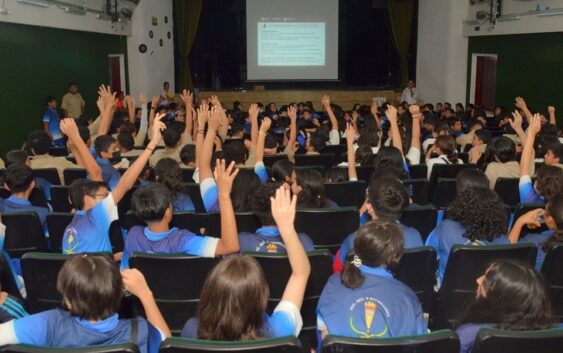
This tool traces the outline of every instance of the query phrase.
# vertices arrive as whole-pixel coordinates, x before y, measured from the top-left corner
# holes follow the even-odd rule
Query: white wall
[[[95,12],[89,12],[85,15],[78,15],[70,13],[66,13],[63,9],[53,4],[46,8],[20,3],[15,0],[6,0],[0,4],[4,3],[4,8],[9,10],[9,14],[0,14],[0,21],[23,24],[65,29],[121,35],[129,35],[131,32],[131,25],[130,21],[117,22],[113,25],[111,21],[98,19]],[[86,0],[86,6],[91,9],[102,12],[104,8],[105,0]],[[80,0],[66,0],[66,2],[80,6],[84,6],[84,1]],[[132,10],[136,7],[130,2],[122,4]]]
[[[465,102],[466,94],[468,38],[462,35],[462,21],[467,17],[467,6],[459,6],[458,0],[422,0],[419,5],[418,24],[417,73],[416,84],[424,101],[432,103],[447,101],[453,104],[457,102]]]
[[[169,81],[171,88],[174,92],[174,57],[173,34],[173,0],[141,0],[133,15],[132,22],[132,35],[128,38],[127,42],[129,77],[129,93],[133,94],[136,99],[141,92],[148,96],[159,95],[162,90],[162,82]],[[140,44],[147,45],[147,53],[140,53],[138,49]],[[158,25],[152,25],[152,16],[157,16]],[[149,31],[153,30],[153,38],[149,38]],[[164,16],[168,16],[168,24],[164,20]],[[163,46],[158,45],[161,38],[163,42]],[[166,36],[169,31],[171,35],[170,39]]]

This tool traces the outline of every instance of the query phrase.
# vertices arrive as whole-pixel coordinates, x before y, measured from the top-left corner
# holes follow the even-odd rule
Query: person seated
[[[171,126],[173,127],[167,128],[163,134],[163,140],[166,148],[157,150],[150,158],[150,162],[151,166],[155,166],[158,161],[163,158],[171,158],[177,162],[181,162],[180,156],[180,152],[184,145],[186,145],[182,143],[182,133],[178,126]]]
[[[137,345],[141,353],[150,353],[157,352],[162,341],[172,334],[163,318],[142,274],[137,270],[128,270],[120,274],[112,259],[102,255],[83,255],[69,258],[58,273],[57,290],[64,299],[62,304],[64,309],[60,308],[49,310],[0,324],[0,346],[11,344],[22,344],[38,346],[63,348],[132,343]],[[117,312],[122,300],[124,288],[141,300],[147,319],[140,317],[129,319],[120,319]]]
[[[172,198],[173,212],[195,212],[195,206],[188,192],[188,188],[183,181],[180,168],[177,162],[170,158],[163,158],[154,166],[153,170],[155,181],[164,185],[168,190]]]
[[[426,246],[431,246],[436,250],[439,262],[438,274],[439,284],[443,280],[450,251],[454,245],[468,245],[481,246],[499,244],[508,244],[508,239],[505,234],[508,226],[508,216],[503,202],[495,192],[487,188],[468,188],[458,193],[455,199],[446,209],[445,218],[430,234],[426,240]]]
[[[10,196],[6,199],[0,198],[0,213],[5,214],[11,214],[23,212],[31,212],[36,213],[46,236],[48,235],[46,220],[47,216],[50,212],[49,208],[36,206],[32,205],[29,199],[33,190],[36,185],[31,168],[24,164],[14,164],[7,167],[4,177],[4,187],[10,192]]]
[[[473,147],[476,147],[475,140],[475,136],[477,132],[483,130],[483,126],[481,122],[477,120],[475,120],[470,123],[469,128],[469,132],[466,134],[462,134],[456,137],[456,143],[461,146],[463,152],[465,147],[465,146],[473,144]],[[481,152],[484,153],[484,148]],[[489,139],[490,141],[490,134]]]
[[[100,166],[103,180],[110,190],[113,190],[117,185],[121,177],[121,176],[114,165],[121,163],[121,155],[116,140],[109,135],[101,135],[96,138],[94,142],[95,155],[95,159],[99,166]]]
[[[362,224],[366,223],[369,219],[393,222],[399,225],[404,236],[403,243],[405,248],[411,248],[423,246],[423,242],[420,233],[415,229],[402,224],[399,220],[405,210],[409,205],[409,198],[407,190],[401,182],[392,176],[382,176],[384,177],[374,178],[370,183],[366,193],[366,200],[360,210],[367,210],[360,217]],[[335,272],[341,271],[346,258],[349,252],[353,250],[356,233],[351,233],[343,242],[335,257],[333,268]]]
[[[185,169],[195,169],[196,167],[196,146],[191,144],[188,144],[183,147],[180,152],[180,158],[181,162],[180,164],[180,168]]]
[[[255,212],[258,219],[261,225],[254,233],[246,232],[239,233],[240,252],[246,251],[274,253],[286,253],[286,247],[280,234],[280,231],[276,225],[271,210],[271,203],[270,199],[275,196],[276,192],[280,185],[277,183],[268,183],[260,185],[258,189],[253,195],[251,202],[252,211]],[[308,235],[299,232],[298,237],[303,247],[307,252],[315,250],[313,242]]]
[[[426,138],[421,146],[425,154],[428,150],[430,146],[435,144],[438,136],[449,135],[449,126],[447,122],[445,121],[437,121],[432,132],[432,137]]]
[[[339,206],[333,201],[327,198],[322,177],[318,171],[314,169],[296,169],[296,175],[295,182],[291,184],[291,190],[293,194],[297,195],[298,205],[301,208],[338,208]]]
[[[65,182],[63,173],[65,168],[80,168],[80,166],[71,162],[64,157],[55,157],[50,155],[51,141],[49,135],[44,131],[39,130],[31,133],[27,136],[26,146],[32,154],[31,169],[56,168],[58,172],[61,183]]]
[[[491,140],[492,135],[489,129],[482,129],[476,130],[473,134],[472,147],[469,151],[469,164],[475,164],[479,165],[485,158],[481,158],[486,154],[487,147]]]
[[[449,129],[454,137],[454,138],[458,138],[459,137],[463,134],[462,130],[463,128],[461,119],[457,117],[454,117],[448,120]]]
[[[420,141],[420,119],[422,115],[417,105],[411,105],[409,108],[409,113],[406,113],[401,116],[401,126],[399,126],[397,111],[391,104],[387,105],[386,115],[390,123],[390,133],[393,146],[400,151],[403,158],[404,169],[408,172],[407,160],[412,165],[416,165],[420,163],[421,146]],[[409,132],[411,136],[410,145],[408,145],[408,141],[405,137]],[[408,151],[405,155],[404,151]]]
[[[136,157],[142,153],[142,150],[134,148],[135,144],[134,138],[131,134],[121,133],[117,135],[117,143],[120,153],[121,157]]]
[[[282,183],[283,187],[290,189],[295,180],[296,176],[295,168],[295,164],[287,159],[277,160],[272,166],[271,169],[271,181],[278,183]]]
[[[6,162],[7,166],[14,164],[24,164],[31,168],[31,159],[25,150],[10,150],[6,155]],[[34,177],[35,185],[40,188],[43,192],[47,201],[51,201],[51,192],[52,184],[44,178],[40,177]]]
[[[135,252],[158,253],[185,253],[197,256],[214,257],[239,251],[239,246],[236,228],[236,223],[230,195],[233,180],[237,173],[233,171],[233,163],[226,169],[225,162],[221,161],[216,168],[219,187],[219,199],[222,230],[221,239],[210,237],[201,237],[187,230],[168,227],[173,215],[171,194],[163,185],[154,183],[138,189],[133,195],[132,202],[132,209],[136,216],[147,223],[147,227],[135,226],[129,231],[126,239],[120,268],[129,268],[129,258]]]
[[[483,275],[476,279],[477,285],[475,300],[470,304],[457,325],[456,332],[460,340],[460,353],[471,353],[478,331],[482,328],[493,328],[505,330],[527,331],[547,329],[556,327],[556,323],[548,289],[542,276],[529,265],[525,263],[510,259],[502,259],[494,262],[488,267]]]
[[[374,339],[379,338],[417,335],[427,333],[427,328],[420,302],[414,292],[407,286],[394,278],[389,269],[400,261],[404,250],[403,235],[400,226],[393,222],[374,220],[362,226],[358,231],[354,243],[353,252],[347,260],[341,273],[336,273],[331,276],[324,288],[317,305],[317,327],[323,340],[327,335]]]
[[[563,144],[559,142],[555,143],[549,144],[546,148],[546,152],[544,156],[544,161],[545,165],[556,166],[563,169],[563,163],[562,165],[563,157]]]
[[[538,247],[538,251],[536,259],[536,269],[540,271],[544,261],[546,253],[553,242],[563,242],[563,194],[559,193],[547,203],[545,210],[541,208],[535,209],[528,212],[519,217],[515,222],[509,234],[509,241],[512,243],[533,243]],[[548,229],[541,233],[535,233],[531,231],[522,238],[520,238],[520,234],[525,226],[535,229],[540,227],[544,222]]]
[[[195,316],[187,321],[181,332],[181,337],[209,340],[230,341],[253,340],[291,335],[297,337],[301,330],[303,323],[300,311],[311,268],[308,257],[299,239],[294,227],[296,208],[296,196],[291,197],[288,189],[279,188],[271,202],[272,214],[285,245],[292,272],[287,283],[280,302],[274,309],[271,315],[265,313],[268,304],[269,292],[268,284],[261,267],[256,260],[248,256],[235,255],[227,257],[214,267],[207,277],[202,289]]]
[[[518,178],[520,173],[520,167],[518,162],[514,160],[516,155],[516,146],[512,140],[506,137],[501,136],[493,139],[487,147],[488,151],[488,158],[490,162],[485,169],[485,173],[490,182],[490,188],[493,189],[498,178]]]
[[[25,317],[29,315],[25,309],[23,303],[17,298],[6,292],[2,291],[1,284],[0,286],[0,324],[16,319],[16,320]]]
[[[448,135],[442,135],[437,137],[435,143],[428,151],[426,155],[427,174],[427,178],[430,179],[431,178],[433,166],[437,164],[463,164],[463,162],[458,156],[455,140],[452,136]],[[437,157],[431,157],[433,153],[437,154]]]

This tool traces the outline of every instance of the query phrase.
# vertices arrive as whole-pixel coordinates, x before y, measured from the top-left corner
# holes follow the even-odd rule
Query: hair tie
[[[359,268],[362,264],[362,260],[356,255],[354,255],[354,259],[350,262],[356,267]]]

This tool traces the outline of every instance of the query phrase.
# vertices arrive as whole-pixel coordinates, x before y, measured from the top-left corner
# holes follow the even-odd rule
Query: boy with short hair
[[[59,123],[60,119],[57,110],[56,112],[57,104],[56,98],[52,96],[45,97],[45,110],[43,114],[42,119],[44,130],[50,138],[53,146],[60,147],[64,147],[65,143],[64,139],[59,129]]]
[[[96,161],[101,168],[102,178],[111,191],[117,186],[121,176],[120,174],[113,165],[118,164],[121,160],[121,156],[116,139],[109,135],[101,135],[96,138],[94,142],[94,146],[96,154]]]
[[[39,130],[29,133],[28,135],[26,145],[33,156],[31,163],[31,169],[56,168],[61,182],[61,184],[64,180],[63,170],[67,168],[80,168],[80,166],[69,161],[64,157],[54,157],[49,154],[51,146],[51,140],[49,136],[45,131]]]

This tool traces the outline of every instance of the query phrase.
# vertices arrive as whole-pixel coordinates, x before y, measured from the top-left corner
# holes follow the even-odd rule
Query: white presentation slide
[[[268,22],[259,22],[257,30],[258,36],[258,66],[325,66],[325,42],[326,38],[325,27],[325,23],[285,22],[274,23]]]

